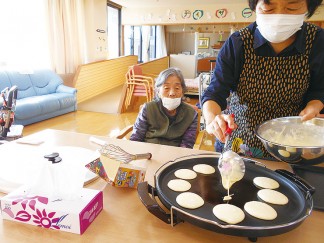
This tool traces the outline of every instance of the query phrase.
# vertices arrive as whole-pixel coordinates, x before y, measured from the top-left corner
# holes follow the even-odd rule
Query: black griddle
[[[242,180],[234,184],[230,189],[230,193],[234,195],[230,203],[241,208],[244,212],[244,204],[251,200],[262,201],[257,196],[258,189],[253,183],[253,179],[257,176],[264,176],[274,179],[279,182],[280,186],[277,190],[286,195],[290,199],[287,205],[270,205],[278,212],[278,217],[274,220],[268,221],[255,218],[245,212],[245,219],[240,223],[236,225],[230,225],[216,218],[212,211],[213,207],[218,204],[224,203],[223,198],[227,193],[221,183],[221,177],[217,167],[218,163],[218,158],[215,154],[209,155],[195,155],[183,157],[165,164],[156,172],[155,179],[155,187],[149,186],[139,185],[138,190],[141,199],[143,203],[151,213],[168,223],[173,224],[178,222],[185,221],[206,229],[226,234],[240,236],[246,236],[253,240],[257,237],[275,235],[287,232],[295,228],[303,222],[311,213],[313,206],[311,186],[305,185],[301,182],[295,183],[292,181],[297,181],[293,174],[287,171],[279,170],[275,172],[265,167],[254,161],[244,159],[246,170],[245,174]],[[170,180],[175,179],[174,172],[179,169],[192,169],[195,164],[208,164],[212,166],[216,169],[215,173],[211,175],[198,174],[196,178],[192,180],[188,180],[193,187],[188,191],[196,193],[204,199],[205,203],[203,206],[197,209],[186,209],[177,204],[176,197],[181,193],[170,190],[167,185]],[[142,190],[148,190],[153,197],[157,196],[164,206],[170,210],[170,214],[166,213],[144,194]]]

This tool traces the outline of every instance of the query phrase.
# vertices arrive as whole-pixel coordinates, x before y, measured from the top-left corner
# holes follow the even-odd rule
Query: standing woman
[[[170,68],[161,72],[156,80],[155,87],[156,96],[155,100],[144,104],[136,120],[130,140],[146,142],[180,147],[193,148],[195,142],[198,123],[198,118],[197,113],[192,106],[191,106],[181,101],[186,91],[185,81],[180,70],[176,68]]]
[[[320,113],[324,106],[324,31],[317,26],[304,22],[305,18],[311,17],[323,0],[249,0],[249,7],[256,12],[256,22],[230,36],[220,51],[210,84],[202,97],[203,112],[207,125],[206,129],[209,134],[214,134],[219,143],[225,140],[224,133],[227,125],[234,130],[224,148],[226,150],[231,149],[246,156],[270,158],[270,156],[254,133],[255,127],[262,122],[279,117],[290,116],[301,116],[303,121],[322,116]],[[234,114],[235,119],[229,114]]]

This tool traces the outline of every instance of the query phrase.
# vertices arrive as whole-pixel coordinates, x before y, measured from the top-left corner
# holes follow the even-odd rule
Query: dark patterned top
[[[312,45],[318,32],[318,28],[309,24],[305,24],[303,33],[304,45],[303,52],[290,55],[257,55],[255,37],[257,30],[251,31],[251,26],[243,29],[239,31],[240,37],[243,43],[243,65],[240,71],[239,80],[235,85],[231,82],[225,82],[225,80],[215,80],[208,89],[204,95],[203,101],[210,99],[217,100],[221,99],[219,93],[223,84],[227,92],[232,91],[228,109],[224,113],[231,113],[235,114],[235,121],[239,128],[233,132],[228,142],[225,146],[225,150],[231,149],[236,152],[253,157],[271,157],[266,150],[259,139],[255,136],[254,131],[255,127],[264,121],[278,117],[298,115],[305,105],[305,102],[314,99],[318,99],[324,102],[324,72],[321,77],[323,79],[317,83],[311,83],[319,77],[313,77],[312,68],[310,66],[310,56],[312,51]],[[220,103],[223,109],[227,105],[224,101]],[[226,65],[223,60],[220,65]],[[215,93],[212,94],[213,90],[217,93],[215,99]],[[295,45],[301,37],[296,39]],[[289,52],[289,48],[282,52]],[[322,47],[322,57],[324,54]],[[227,78],[225,73],[223,77]]]
[[[147,103],[145,103],[138,116],[134,125],[133,131],[130,140],[137,141],[157,143],[164,144],[172,146],[176,146],[189,148],[193,148],[195,142],[198,123],[198,119],[197,112],[193,108],[186,104],[182,103],[177,109],[177,114],[174,116],[170,116],[166,113],[162,107],[162,103],[160,99],[159,101],[154,101]],[[153,110],[160,114],[148,114],[148,105],[158,107]],[[188,111],[190,108],[190,114],[181,114],[184,112]],[[159,117],[160,121],[154,121],[154,117]],[[187,120],[181,123],[181,119],[185,119]],[[180,113],[181,117],[178,117]]]
[[[243,41],[240,32],[234,32],[226,41],[222,47],[217,57],[216,65],[211,78],[211,82],[207,89],[204,93],[202,99],[202,103],[208,100],[214,100],[220,105],[223,110],[226,108],[227,104],[226,100],[230,93],[230,91],[235,91],[238,85],[245,61]],[[316,34],[311,52],[309,56],[310,78],[310,85],[304,98],[305,102],[312,100],[321,100],[324,104],[324,29],[317,27]],[[301,30],[296,33],[296,38],[295,42],[278,54],[274,52],[273,48],[261,34],[258,29],[256,23],[253,23],[247,27],[250,31],[254,38],[253,43],[253,48],[256,55],[266,57],[288,57],[305,53],[305,44],[307,33],[306,23],[303,25]]]

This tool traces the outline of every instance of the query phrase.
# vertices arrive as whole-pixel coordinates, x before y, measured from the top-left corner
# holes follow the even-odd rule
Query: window
[[[139,63],[141,63],[143,62],[142,57],[142,30],[141,26],[134,26],[133,29],[134,30],[133,33],[132,39],[133,44],[133,48],[134,52],[133,51],[132,55],[138,55],[138,59]]]
[[[107,39],[107,43],[108,57],[111,58],[115,58],[120,56],[121,52],[120,44],[121,22],[121,7],[112,2],[108,1],[107,6],[107,12],[108,18],[107,23],[108,21]]]
[[[124,26],[124,43],[125,47],[124,51],[124,55],[138,55],[138,62],[140,63],[152,60],[156,58],[156,48],[157,44],[156,31],[156,26]]]
[[[150,42],[149,47],[149,60],[152,60],[156,58],[156,45],[157,41],[156,34],[156,26],[151,26]]]

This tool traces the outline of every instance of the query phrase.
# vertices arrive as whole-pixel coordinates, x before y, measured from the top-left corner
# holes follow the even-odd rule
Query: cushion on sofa
[[[42,108],[41,106],[34,97],[26,97],[26,98],[18,100],[16,102],[15,118],[22,120],[27,119],[33,117],[40,116],[38,115],[42,113]]]
[[[37,95],[42,95],[49,94],[57,92],[57,87],[62,84],[63,84],[63,82],[62,78],[55,73],[47,70],[39,70],[30,75],[31,82]]]
[[[11,72],[7,72],[11,85],[9,86],[11,87],[15,85],[18,87],[18,97],[16,98],[20,99],[36,95],[36,93],[29,76],[28,74],[22,74],[16,71],[9,71]]]
[[[0,92],[6,88],[6,87],[10,87],[11,85],[9,78],[6,72],[1,72],[0,70]]]

